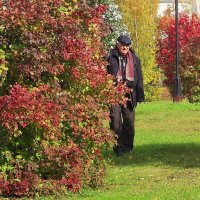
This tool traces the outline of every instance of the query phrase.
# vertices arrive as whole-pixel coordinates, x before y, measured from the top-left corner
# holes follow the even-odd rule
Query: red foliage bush
[[[86,4],[60,0],[35,0],[29,1],[17,0],[15,1],[4,1],[0,3],[0,20],[2,25],[0,30],[1,48],[5,56],[6,65],[8,69],[5,80],[0,89],[1,93],[0,102],[0,139],[1,143],[0,162],[0,172],[1,176],[0,183],[0,194],[7,196],[31,196],[36,193],[48,195],[62,192],[67,189],[76,192],[83,186],[94,187],[101,183],[105,170],[101,154],[102,149],[112,141],[112,135],[105,123],[108,118],[108,105],[118,102],[124,103],[123,95],[125,86],[113,87],[111,76],[106,73],[106,64],[103,58],[105,54],[101,40],[106,34],[107,29],[101,16],[107,6],[103,5],[93,8]],[[27,171],[27,166],[31,166],[31,169]]]
[[[7,196],[12,196],[21,197],[27,194],[34,194],[35,187],[36,187],[38,183],[38,179],[37,175],[36,175],[31,172],[26,172],[18,171],[16,172],[12,172],[14,173],[10,174],[10,181],[5,180],[4,178],[2,179],[0,179],[1,191],[0,189],[2,195]]]
[[[1,115],[0,122],[4,127],[8,129],[10,133],[14,134],[18,131],[20,126],[24,128],[31,124],[36,124],[41,127],[47,130],[53,129],[56,133],[57,128],[59,130],[60,125],[61,121],[61,112],[62,114],[61,106],[57,104],[51,99],[41,93],[44,92],[51,92],[49,86],[44,86],[40,88],[37,88],[37,91],[30,91],[29,92],[27,88],[23,88],[19,85],[14,85],[10,91],[10,95],[6,95],[0,98],[0,103]]]

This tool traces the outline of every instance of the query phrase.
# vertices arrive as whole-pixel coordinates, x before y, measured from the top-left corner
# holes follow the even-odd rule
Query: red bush
[[[105,121],[108,117],[108,105],[118,102],[124,103],[123,95],[125,86],[121,85],[114,87],[110,77],[106,71],[106,64],[103,58],[105,54],[101,40],[106,34],[107,29],[101,16],[107,6],[103,5],[93,8],[86,4],[60,0],[41,0],[39,4],[37,0],[27,1],[18,0],[14,1],[4,1],[0,5],[0,10],[2,51],[4,52],[8,69],[5,80],[0,90],[2,95],[0,99],[0,141],[4,141],[1,148],[0,156],[2,165],[0,171],[3,177],[0,183],[0,193],[7,196],[30,196],[36,193],[49,195],[67,190],[77,191],[83,186],[95,186],[102,181],[105,169],[101,154],[102,149],[112,141],[112,135],[105,125]],[[34,169],[27,171],[27,166],[34,166]]]
[[[56,133],[56,130],[60,131],[61,115],[62,114],[61,105],[57,104],[51,99],[45,96],[42,92],[50,92],[50,87],[37,88],[37,91],[30,91],[29,92],[27,88],[23,88],[19,85],[14,85],[10,91],[10,95],[5,95],[7,96],[0,97],[0,107],[1,111],[0,116],[0,123],[9,130],[9,132],[13,134],[18,131],[20,126],[24,128],[31,124],[36,124],[40,127],[48,130],[53,129]]]

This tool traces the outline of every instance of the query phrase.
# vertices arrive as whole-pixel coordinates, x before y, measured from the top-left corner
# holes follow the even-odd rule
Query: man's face
[[[129,49],[129,45],[128,45],[118,42],[117,45],[117,47],[119,51],[122,55],[126,55],[128,53]]]

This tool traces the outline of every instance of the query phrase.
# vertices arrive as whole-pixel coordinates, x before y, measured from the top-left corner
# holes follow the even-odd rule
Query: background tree
[[[156,23],[157,10],[159,1],[157,0],[152,1],[146,0],[141,1],[139,0],[116,0],[116,2],[119,6],[123,14],[123,18],[125,23],[128,27],[129,32],[130,31],[133,42],[133,46],[139,55],[141,59],[142,64],[144,73],[144,82],[145,86],[146,100],[152,100],[158,97],[160,90],[159,88],[160,74],[157,69],[155,56],[156,48],[156,39],[157,21]]]
[[[114,0],[108,0],[108,7],[105,13],[104,14],[104,18],[105,22],[109,24],[110,28],[110,33],[104,40],[105,45],[107,49],[112,48],[115,46],[117,38],[122,34],[129,35],[130,35],[128,28],[123,21],[122,13],[120,12],[119,7],[119,6],[115,4]]]
[[[104,14],[103,13],[103,17],[105,21],[109,26],[109,31],[108,35],[103,39],[106,50],[109,50],[110,48],[115,46],[117,37],[121,34],[125,34],[130,35],[130,34],[127,27],[124,23],[122,19],[122,14],[119,10],[119,8],[117,4],[115,4],[114,0],[89,0],[88,3],[94,7],[101,4],[105,4],[108,6]]]
[[[190,15],[186,13],[181,13],[179,19],[179,37],[180,59],[180,72],[181,80],[183,88],[183,95],[191,102],[200,102],[200,51],[199,47],[200,41],[200,18],[194,14]],[[163,71],[167,79],[163,82],[168,86],[173,96],[173,89],[175,74],[175,56],[176,52],[175,43],[176,39],[175,38],[175,22],[173,14],[169,11],[160,19],[159,30],[159,36],[157,57],[157,61],[159,66]]]

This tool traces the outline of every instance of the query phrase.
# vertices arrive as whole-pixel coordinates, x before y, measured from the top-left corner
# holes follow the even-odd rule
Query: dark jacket
[[[130,49],[134,59],[134,81],[127,81],[127,84],[129,88],[133,89],[133,91],[131,95],[131,98],[133,106],[137,106],[137,102],[143,102],[144,100],[144,94],[143,77],[142,70],[140,60],[138,56],[135,53],[133,49]],[[114,77],[116,77],[119,67],[119,53],[117,49],[118,48],[115,48],[110,50],[107,60],[108,62],[107,70],[109,74],[114,75]]]

